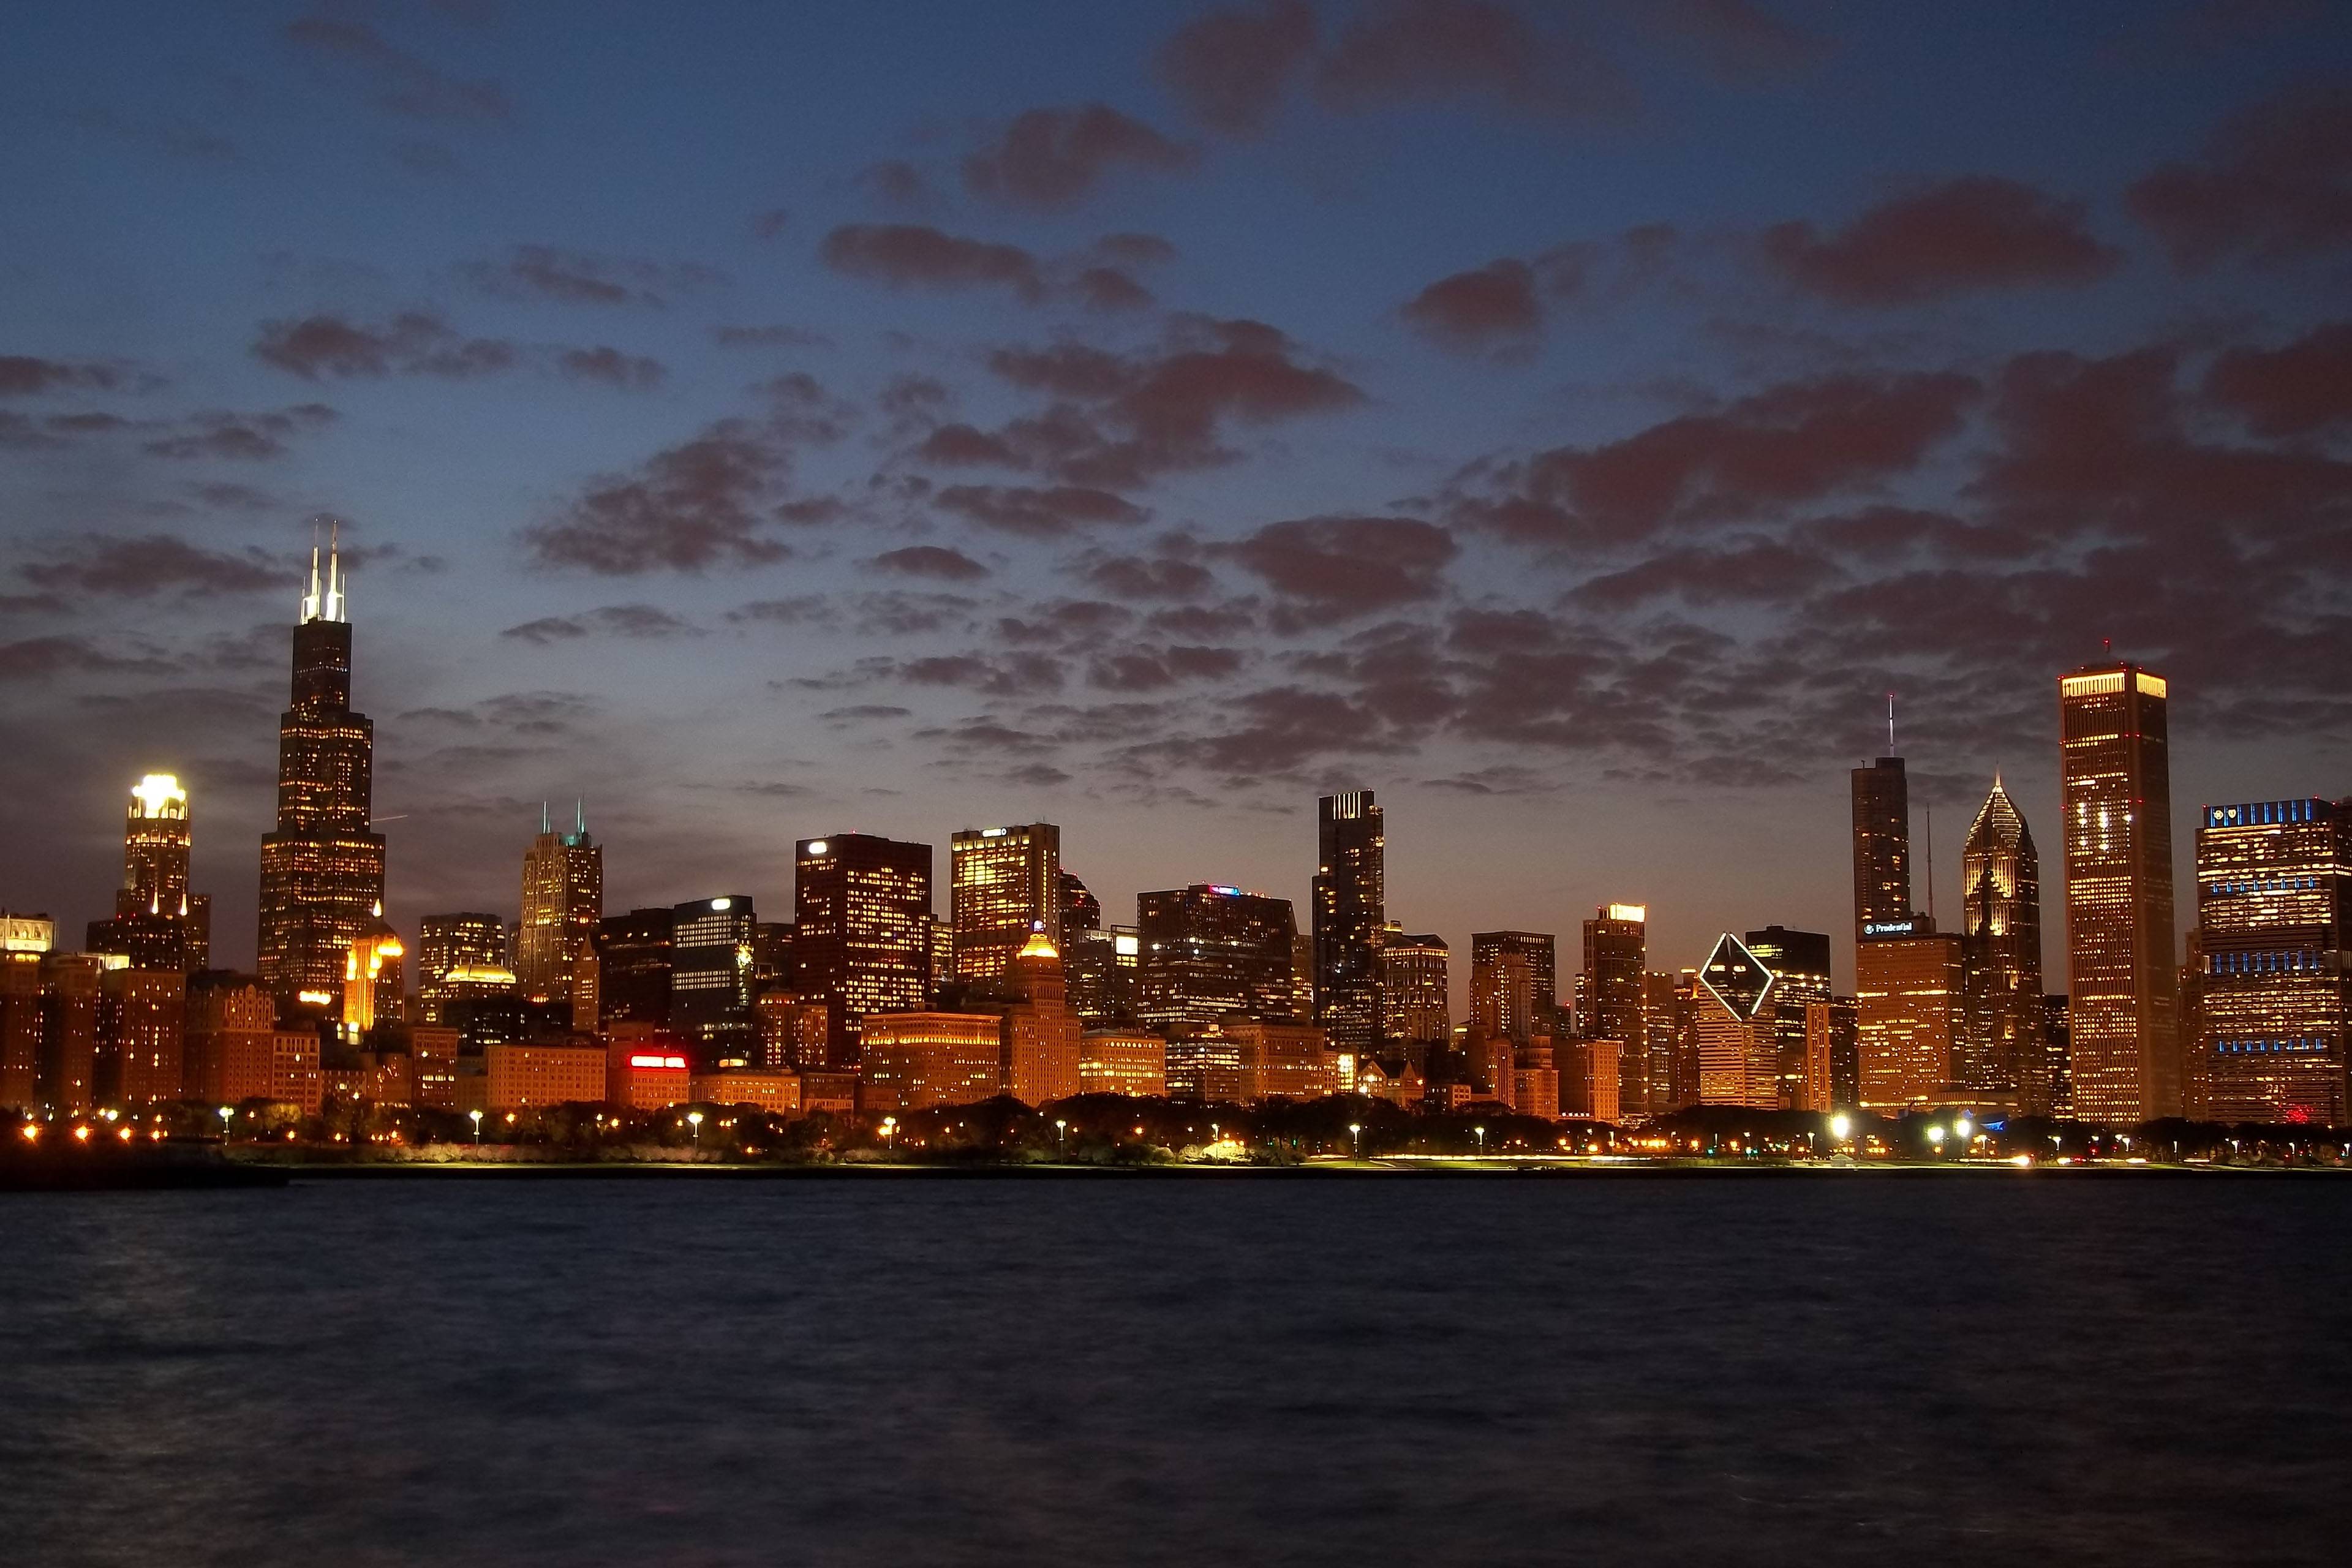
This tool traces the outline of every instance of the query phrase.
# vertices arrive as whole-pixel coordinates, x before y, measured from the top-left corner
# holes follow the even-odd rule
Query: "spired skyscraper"
[[[1908,840],[1907,782],[1902,757],[1882,755],[1872,766],[1852,769],[1852,782],[1854,901],[1857,940],[1881,934],[1907,934],[1912,912]]]
[[[322,588],[316,546],[293,639],[291,706],[281,716],[276,830],[262,840],[257,968],[266,984],[282,999],[339,1002],[351,945],[382,914],[385,882],[385,840],[368,829],[372,812],[373,724],[350,706],[352,637],[336,547],[331,541]]]
[[[1318,860],[1312,888],[1311,928],[1313,949],[1315,1016],[1335,1049],[1364,1055],[1379,1046],[1381,1029],[1380,948],[1384,932],[1384,817],[1371,790],[1321,797],[1318,803]]]
[[[2061,678],[2062,778],[2068,933],[2069,1063],[2074,1115],[2119,1125],[2181,1113],[2181,1057],[2178,1039],[2173,876],[2168,749],[2168,690],[2165,679],[2129,662],[2090,666]]]
[[[89,951],[124,956],[134,970],[187,973],[208,967],[210,900],[189,889],[189,862],[192,841],[189,795],[173,774],[149,773],[131,790],[124,837],[124,875],[115,897],[115,915],[89,925]]]
[[[1965,1088],[2015,1090],[2021,1110],[2048,1114],[2052,1101],[2044,1052],[2038,856],[2028,826],[1998,779],[1969,830],[1963,854],[1963,1029],[1955,1064],[1956,1080]]]
[[[515,973],[524,994],[586,1005],[574,1007],[576,1026],[595,1027],[595,938],[602,918],[602,848],[584,829],[584,808],[575,805],[575,828],[568,833],[552,829],[543,804],[541,828],[524,856],[520,921],[516,935]]]

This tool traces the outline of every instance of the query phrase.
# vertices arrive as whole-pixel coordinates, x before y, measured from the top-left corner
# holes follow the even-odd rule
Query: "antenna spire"
[[[543,835],[551,831],[550,821],[549,807],[547,801],[542,799],[542,817],[541,832]]]
[[[584,800],[579,797],[575,797],[575,835],[584,837]]]
[[[1887,717],[1888,752],[1890,755],[1895,754],[1895,694],[1891,692],[1887,694]]]
[[[1935,900],[1932,826],[1932,804],[1922,803],[1926,819],[1926,842],[1927,914],[1932,928],[1935,921]]]

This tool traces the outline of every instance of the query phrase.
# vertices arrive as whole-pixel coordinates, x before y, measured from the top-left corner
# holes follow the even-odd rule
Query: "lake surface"
[[[2352,1180],[2022,1177],[937,1179],[758,1180],[691,1173],[657,1179],[306,1181],[280,1192],[0,1197],[0,1557],[16,1563],[2340,1563],[2352,1560]]]

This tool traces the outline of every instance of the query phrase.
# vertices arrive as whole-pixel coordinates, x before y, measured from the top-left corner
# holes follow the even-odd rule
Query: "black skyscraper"
[[[1370,790],[1322,797],[1318,803],[1318,869],[1313,880],[1312,923],[1316,1016],[1336,1049],[1367,1054],[1378,1046],[1381,1018],[1380,948],[1384,924],[1384,816]]]
[[[293,639],[292,704],[281,717],[277,828],[262,845],[257,967],[266,984],[283,999],[305,994],[331,1000],[340,997],[351,944],[383,911],[385,875],[385,840],[371,831],[373,729],[369,719],[350,708],[352,639],[337,553],[331,543],[323,590],[314,548],[310,583]]]

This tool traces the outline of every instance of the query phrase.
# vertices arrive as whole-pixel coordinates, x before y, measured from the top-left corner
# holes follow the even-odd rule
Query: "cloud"
[[[1184,171],[1198,162],[1197,151],[1171,142],[1151,127],[1098,101],[1076,106],[1031,109],[1014,117],[996,142],[973,152],[962,163],[964,185],[975,195],[1015,206],[1045,211],[1066,208],[1082,202],[1114,169],[1129,168],[1162,172]]]
[[[1088,309],[1104,311],[1131,310],[1150,309],[1157,301],[1152,293],[1118,268],[1096,267],[1082,270],[1070,287],[1075,297]]]
[[[117,363],[57,361],[34,356],[0,355],[0,396],[31,396],[59,391],[89,390],[109,392],[150,390],[162,384],[161,379]]]
[[[823,263],[835,271],[898,288],[955,289],[971,287],[1004,287],[1030,303],[1045,298],[1045,285],[1036,257],[1021,247],[952,236],[925,225],[845,225],[832,230],[818,251]]]
[[[533,299],[570,304],[663,306],[675,294],[708,292],[730,281],[724,273],[696,263],[667,262],[565,250],[545,245],[529,244],[514,247],[502,261],[469,263],[461,270],[486,292],[509,299]]]
[[[340,417],[333,408],[315,403],[296,405],[280,411],[254,414],[211,412],[191,416],[181,432],[146,441],[142,449],[152,455],[174,459],[266,460],[286,455],[288,437],[331,426]]]
[[[626,390],[651,390],[666,380],[667,368],[650,357],[626,354],[612,347],[601,346],[591,349],[574,349],[560,352],[556,361],[562,374],[570,379],[600,382]]]
[[[1356,110],[1485,97],[1522,111],[1573,116],[1620,112],[1630,101],[1631,90],[1615,66],[1587,40],[1545,37],[1514,9],[1487,0],[1390,0],[1369,7],[1343,30],[1317,69],[1318,98],[1334,109]]]
[[[286,25],[281,35],[290,43],[320,62],[343,68],[365,87],[376,107],[389,113],[414,119],[471,122],[503,122],[511,119],[514,106],[502,88],[491,81],[460,81],[394,46],[365,23],[334,17],[307,15]]]
[[[988,567],[959,550],[921,544],[890,551],[875,557],[869,564],[877,570],[910,576],[951,581],[973,581],[990,575]]]
[[[777,324],[755,326],[719,326],[712,329],[713,342],[723,347],[785,347],[829,349],[835,346],[834,340],[822,332],[792,325]]]
[[[1166,557],[1115,556],[1094,558],[1084,567],[1084,578],[1097,588],[1124,599],[1143,601],[1191,599],[1200,596],[1214,585],[1213,574],[1205,567],[1190,561]]]
[[[767,434],[747,421],[727,420],[712,425],[692,439],[660,449],[631,473],[601,478],[549,521],[524,531],[526,546],[542,565],[581,567],[604,575],[631,575],[656,570],[699,572],[715,565],[750,566],[774,563],[790,554],[787,545],[764,536],[761,503],[789,465],[788,457]]]
[[[1592,544],[1639,539],[1668,524],[1767,511],[1875,484],[1915,470],[1933,449],[1960,430],[1964,414],[1982,389],[1971,377],[1948,373],[1915,373],[1892,376],[1841,375],[1780,384],[1709,413],[1678,416],[1599,447],[1547,450],[1504,473],[1502,494],[1469,498],[1453,513],[1453,521],[1529,543]]]
[[[152,658],[113,654],[85,638],[74,637],[43,637],[0,644],[0,682],[31,682],[65,673],[133,673],[162,676],[175,672],[171,661]]]
[[[1826,41],[1771,15],[1750,0],[1641,0],[1640,14],[1647,20],[1696,48],[1717,76],[1734,82],[1791,75],[1819,63],[1830,51]]]
[[[294,580],[290,568],[257,549],[233,553],[207,551],[175,536],[160,534],[136,538],[108,537],[85,540],[64,556],[18,566],[19,576],[39,589],[144,599],[170,592],[190,598],[236,595],[289,587]]]
[[[314,382],[326,375],[348,378],[420,374],[459,380],[506,371],[519,361],[515,345],[503,340],[465,339],[436,314],[410,310],[382,325],[363,324],[334,313],[320,313],[299,319],[266,321],[250,352],[262,362]]]
[[[904,160],[889,159],[876,162],[865,167],[856,177],[856,184],[888,204],[908,208],[922,208],[931,204],[933,194],[924,174],[914,163]]]
[[[1544,315],[1536,290],[1534,271],[1525,262],[1504,258],[1477,269],[1454,274],[1431,284],[1400,309],[1402,317],[1442,346],[1457,353],[1525,350],[1540,330]]]
[[[1131,524],[1142,521],[1149,513],[1118,495],[1101,489],[1070,486],[1041,488],[957,485],[942,488],[933,500],[938,506],[989,528],[1036,538],[1061,537],[1098,524]]]
[[[2203,386],[2208,398],[2241,416],[2255,434],[2273,437],[2307,435],[2352,423],[2352,322],[2327,323],[2278,350],[2235,348],[2220,354],[2210,369]]]
[[[543,617],[506,628],[500,637],[543,646],[555,642],[577,640],[599,635],[641,639],[662,639],[702,635],[699,627],[670,612],[644,603],[605,606],[568,616]]]
[[[1303,0],[1272,0],[1252,10],[1235,8],[1211,11],[1175,31],[1159,49],[1153,63],[1160,81],[1197,123],[1231,136],[1255,136],[1264,130],[1289,86],[1314,50],[1318,27],[1313,8]]]
[[[790,213],[784,208],[770,208],[754,215],[750,222],[750,229],[755,238],[771,239],[782,235],[790,226]]]
[[[2338,248],[2352,241],[2352,87],[2315,83],[2289,89],[2231,116],[2210,138],[2200,161],[2164,163],[2127,189],[2126,200],[2135,217],[2157,236],[2178,270],[2194,273],[2235,258],[2265,267]]]
[[[1935,300],[1971,290],[2090,283],[2111,274],[2121,265],[2122,253],[2087,232],[2083,204],[2060,200],[2018,182],[1992,176],[1969,176],[1871,207],[1842,231],[1823,238],[1808,221],[1783,223],[1765,231],[1761,243],[1765,258],[1800,287],[1839,304],[1886,307]]]
[[[1459,552],[1448,530],[1410,518],[1318,517],[1270,523],[1238,542],[1216,547],[1265,581],[1277,594],[1322,616],[1355,616],[1387,607],[1433,599],[1443,592],[1442,571]]]

